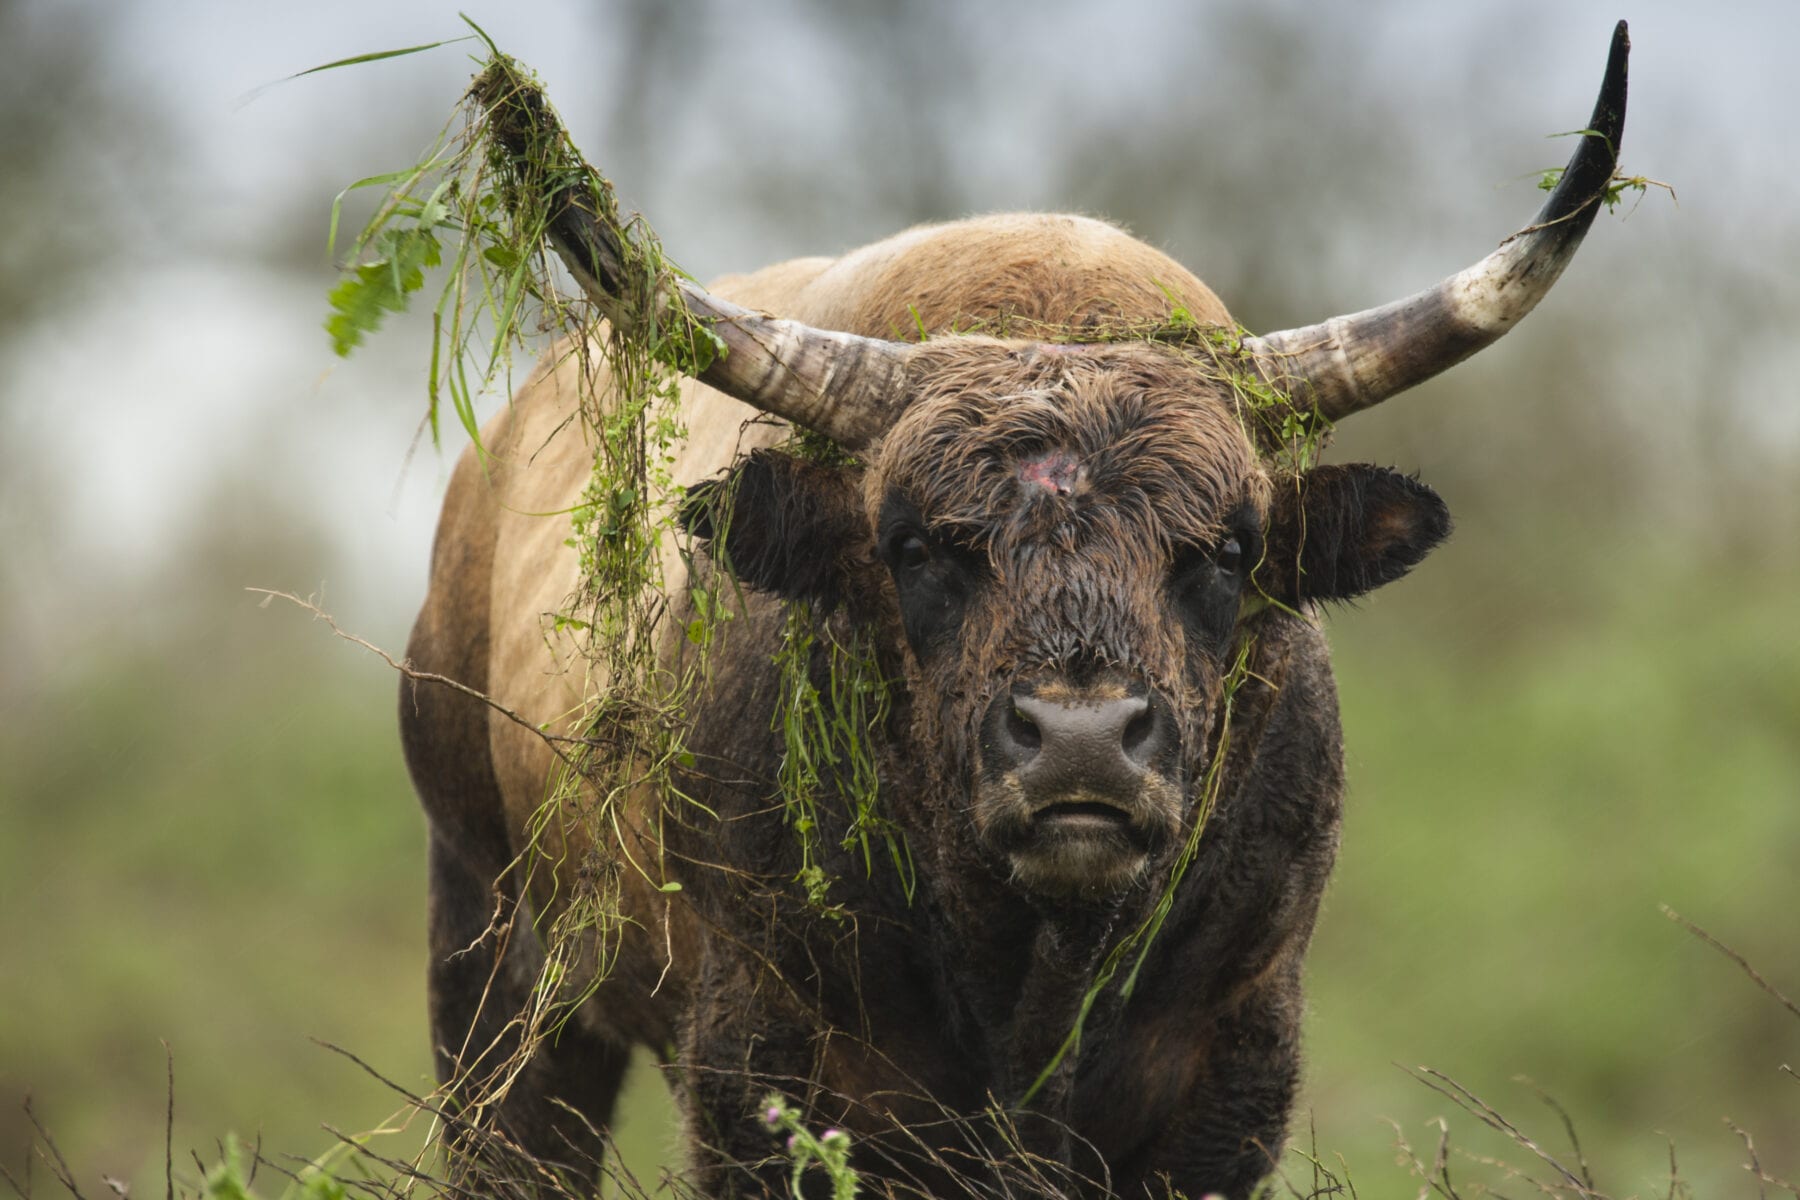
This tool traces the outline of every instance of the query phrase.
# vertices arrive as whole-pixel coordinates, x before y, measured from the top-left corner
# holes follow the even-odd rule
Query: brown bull
[[[1398,579],[1448,532],[1448,515],[1430,488],[1388,469],[1278,461],[1267,401],[1302,431],[1371,406],[1493,342],[1540,300],[1574,252],[1612,179],[1623,121],[1626,42],[1621,24],[1591,128],[1537,220],[1480,263],[1396,304],[1240,342],[1219,299],[1181,266],[1107,224],[1069,216],[1003,216],[916,229],[837,259],[800,259],[713,286],[670,284],[729,348],[681,397],[689,435],[672,465],[708,582],[722,566],[743,586],[687,720],[685,768],[668,795],[641,788],[604,823],[539,812],[558,763],[552,746],[526,726],[447,688],[408,686],[402,707],[405,752],[431,827],[431,1025],[447,1081],[517,1044],[509,1023],[540,996],[549,931],[597,839],[612,839],[637,868],[619,873],[621,927],[577,948],[558,986],[594,989],[484,1113],[545,1159],[591,1166],[634,1044],[671,1060],[704,1185],[717,1192],[783,1190],[786,1170],[756,1113],[771,1090],[852,1133],[865,1185],[972,1195],[1038,1189],[1247,1194],[1281,1148],[1297,1074],[1301,963],[1337,844],[1343,772],[1335,693],[1316,608]],[[564,519],[590,475],[592,451],[567,434],[583,369],[570,357],[539,374],[484,434],[491,460],[466,454],[450,486],[410,657],[551,729],[602,691],[577,643],[544,623],[580,585]],[[881,816],[906,858],[894,865],[846,849],[851,797],[827,795],[815,809],[831,911],[800,882],[806,861],[778,783],[785,743],[773,727],[785,601],[807,601],[820,637],[810,669],[830,696],[828,642],[867,644],[889,693],[872,745]],[[617,276],[618,237],[571,202],[551,233],[585,286],[603,293]],[[856,458],[826,462],[774,449],[789,433],[762,412],[823,434]],[[551,830],[556,870],[524,868]]]

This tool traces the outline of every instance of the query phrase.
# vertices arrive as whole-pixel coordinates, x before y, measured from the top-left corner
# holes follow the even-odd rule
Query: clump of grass
[[[780,646],[773,661],[780,683],[774,722],[785,746],[777,778],[786,818],[801,843],[802,865],[796,878],[805,890],[809,906],[832,920],[845,919],[843,908],[827,900],[832,880],[821,864],[819,797],[830,789],[848,804],[848,823],[840,848],[857,851],[866,874],[876,871],[873,841],[880,839],[910,901],[915,887],[914,868],[903,832],[881,812],[876,740],[886,725],[890,707],[889,682],[880,672],[870,631],[854,628],[842,635],[807,603],[789,602]],[[825,691],[817,680],[822,672]]]
[[[1609,212],[1615,211],[1627,191],[1635,194],[1631,212],[1640,204],[1652,187],[1666,192],[1672,201],[1678,200],[1672,184],[1640,175],[1628,175],[1616,168],[1598,197],[1599,203]],[[1543,170],[1539,175],[1537,186],[1542,191],[1553,192],[1562,180],[1567,167],[1559,166]],[[1554,137],[1591,137],[1605,139],[1605,134],[1591,127],[1550,135]]]
[[[433,310],[433,342],[426,387],[427,420],[436,441],[445,400],[485,461],[477,410],[481,396],[509,391],[513,354],[551,342],[555,365],[577,380],[578,427],[594,465],[578,500],[565,517],[579,582],[555,615],[550,632],[575,649],[587,700],[542,732],[558,761],[549,790],[528,828],[530,846],[512,866],[525,893],[536,876],[556,893],[543,918],[544,963],[526,1011],[518,1018],[518,1050],[484,1080],[461,1081],[472,1116],[500,1101],[539,1043],[553,1034],[610,972],[627,918],[621,907],[622,875],[634,871],[663,891],[677,891],[657,849],[646,856],[627,829],[626,799],[646,789],[673,804],[682,799],[674,777],[694,761],[686,745],[685,707],[700,688],[728,606],[702,586],[694,588],[684,635],[693,652],[672,663],[659,652],[670,613],[668,566],[688,563],[689,549],[676,517],[683,496],[670,471],[686,434],[679,405],[681,384],[723,352],[722,343],[688,310],[671,281],[678,273],[647,225],[622,213],[613,187],[573,148],[535,78],[477,30],[487,58],[438,142],[412,167],[352,184],[387,189],[374,214],[351,244],[351,266],[331,295],[327,330],[338,353],[347,354],[424,289],[427,269],[445,267]],[[575,206],[615,232],[605,293],[565,296],[549,246],[556,219]],[[564,862],[570,821],[585,827],[575,842],[591,847],[580,862]]]

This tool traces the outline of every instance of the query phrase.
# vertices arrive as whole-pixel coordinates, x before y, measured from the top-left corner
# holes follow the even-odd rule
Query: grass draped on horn
[[[622,804],[639,790],[679,805],[678,772],[695,767],[686,739],[688,707],[705,681],[721,624],[733,617],[734,582],[720,572],[694,571],[689,542],[677,519],[686,494],[670,473],[686,434],[679,404],[680,385],[726,351],[723,343],[688,308],[673,280],[680,275],[643,219],[622,213],[613,186],[575,150],[534,76],[488,42],[489,57],[436,145],[415,166],[350,185],[387,189],[374,214],[349,247],[351,264],[331,295],[326,329],[345,356],[424,288],[427,269],[447,267],[433,310],[434,341],[427,381],[427,421],[436,441],[445,398],[486,464],[477,410],[482,399],[508,394],[514,355],[549,340],[553,358],[578,380],[579,433],[594,458],[590,478],[567,517],[580,583],[553,617],[553,632],[578,646],[586,681],[582,707],[543,731],[559,761],[556,777],[530,828],[532,847],[511,869],[561,888],[545,936],[547,959],[523,1045],[553,1032],[609,971],[625,919],[619,904],[622,872],[635,870],[664,891],[680,890],[659,859],[626,833]],[[780,781],[787,819],[802,847],[803,867],[794,881],[822,916],[842,918],[820,860],[815,806],[828,789],[846,797],[851,810],[845,843],[871,872],[893,866],[911,894],[913,868],[902,837],[881,814],[871,734],[888,719],[887,688],[865,635],[835,636],[822,613],[792,607],[779,660],[785,686],[775,724],[786,746]],[[612,235],[604,286],[568,293],[566,274],[550,249],[553,222],[573,205]],[[558,863],[570,820],[584,824],[585,861]],[[791,448],[814,457],[843,456],[815,435],[801,433]],[[679,629],[669,595],[679,578],[686,588]],[[816,655],[826,667],[822,689],[808,670]],[[331,216],[336,238],[342,194]]]

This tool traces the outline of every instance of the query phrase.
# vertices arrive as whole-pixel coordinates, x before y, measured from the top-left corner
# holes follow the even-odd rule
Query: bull
[[[543,623],[581,583],[563,520],[588,479],[592,452],[564,430],[589,367],[566,354],[538,372],[455,468],[409,653],[414,667],[466,687],[406,686],[401,711],[405,757],[430,826],[430,1014],[440,1073],[485,1120],[543,1159],[592,1170],[634,1045],[670,1063],[704,1188],[720,1194],[782,1189],[786,1170],[757,1114],[771,1091],[851,1134],[865,1186],[938,1195],[1039,1191],[1247,1195],[1282,1147],[1299,1068],[1302,962],[1338,842],[1344,767],[1334,685],[1317,611],[1402,577],[1448,533],[1447,509],[1431,488],[1393,469],[1281,459],[1283,431],[1321,429],[1436,374],[1499,338],[1547,294],[1608,195],[1624,120],[1627,41],[1620,23],[1589,128],[1535,221],[1478,263],[1400,302],[1290,330],[1241,338],[1220,300],[1186,268],[1108,224],[1075,216],[1000,215],[914,229],[840,257],[799,259],[703,288],[671,276],[665,288],[724,344],[679,399],[688,434],[670,464],[697,553],[674,564],[668,628],[678,631],[700,583],[732,608],[704,684],[686,709],[682,767],[668,788],[636,788],[600,822],[540,809],[558,764],[547,730],[606,688]],[[830,646],[864,645],[887,698],[867,732],[881,819],[903,855],[872,867],[856,853],[844,773],[828,771],[808,852],[784,800],[775,659],[790,642],[794,602],[819,635],[801,666],[832,704]],[[568,198],[552,202],[551,236],[584,287],[618,305],[620,233]],[[559,945],[550,932],[609,838],[634,866],[615,875],[618,923]],[[574,1007],[551,1036],[522,1042],[520,1014],[543,1002],[548,958]],[[504,1086],[475,1095],[472,1068],[511,1053]],[[830,440],[837,455],[784,450],[792,426]],[[809,864],[831,880],[827,913],[804,882]],[[670,635],[657,653],[671,665],[694,647]]]

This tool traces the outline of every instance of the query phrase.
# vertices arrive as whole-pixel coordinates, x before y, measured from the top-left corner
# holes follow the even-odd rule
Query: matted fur
[[[762,543],[742,542],[750,582],[718,653],[714,683],[692,708],[690,804],[639,795],[623,817],[624,851],[681,879],[681,893],[655,891],[659,875],[620,868],[625,924],[610,975],[515,1084],[497,1115],[529,1149],[575,1162],[609,1114],[630,1046],[673,1047],[701,1184],[718,1192],[781,1188],[784,1171],[753,1114],[764,1088],[778,1087],[855,1133],[869,1183],[992,1195],[1015,1138],[1058,1169],[1127,1190],[1246,1193],[1281,1144],[1298,1069],[1299,967],[1336,845],[1342,777],[1335,699],[1323,639],[1307,621],[1270,608],[1246,617],[1233,641],[1253,636],[1215,814],[1130,998],[1103,992],[1080,1042],[1009,1133],[982,1116],[989,1105],[1017,1105],[1073,1025],[1106,947],[1150,913],[1193,812],[1194,791],[1221,737],[1221,688],[1230,648],[1197,646],[1174,615],[1170,575],[1185,554],[1214,546],[1235,514],[1267,515],[1273,490],[1229,392],[1202,356],[1148,343],[1036,349],[959,331],[1054,325],[1071,333],[1166,321],[1177,304],[1202,323],[1230,324],[1216,297],[1180,265],[1107,224],[1080,217],[1001,216],[917,229],[835,260],[803,259],[716,285],[724,297],[824,328],[909,340],[926,330],[906,414],[870,452],[856,488],[745,455],[784,436],[737,401],[693,384],[682,398],[689,437],[672,468],[679,483],[699,484],[737,463],[768,474],[754,489]],[[446,689],[408,688],[401,709],[407,759],[432,827],[432,1008],[440,1071],[449,1078],[491,1044],[506,1053],[510,1018],[530,998],[544,930],[577,874],[608,854],[578,811],[551,816],[555,868],[536,871],[529,896],[506,868],[524,852],[556,761],[529,731]],[[577,588],[564,518],[591,466],[569,431],[579,389],[572,359],[539,374],[485,432],[491,465],[465,454],[447,495],[427,599],[408,651],[419,668],[466,681],[530,720],[559,729],[608,683],[592,676],[576,636],[548,619]],[[1155,780],[1178,802],[1142,871],[1078,897],[1023,891],[982,840],[973,812],[982,712],[1020,680],[1099,697],[1128,686],[1154,689],[1174,711],[1180,754]],[[895,872],[837,848],[847,821],[836,796],[818,804],[839,920],[822,919],[793,882],[800,856],[774,784],[782,747],[772,724],[782,611],[765,593],[785,586],[826,602],[848,600],[825,629],[843,638],[852,618],[873,630],[880,666],[898,684],[879,754],[882,811],[904,829],[920,885],[909,901]],[[952,650],[921,661],[902,633],[893,580],[875,558],[875,523],[889,498],[904,497],[932,529],[980,555],[988,574]],[[493,886],[510,936],[492,938]]]

